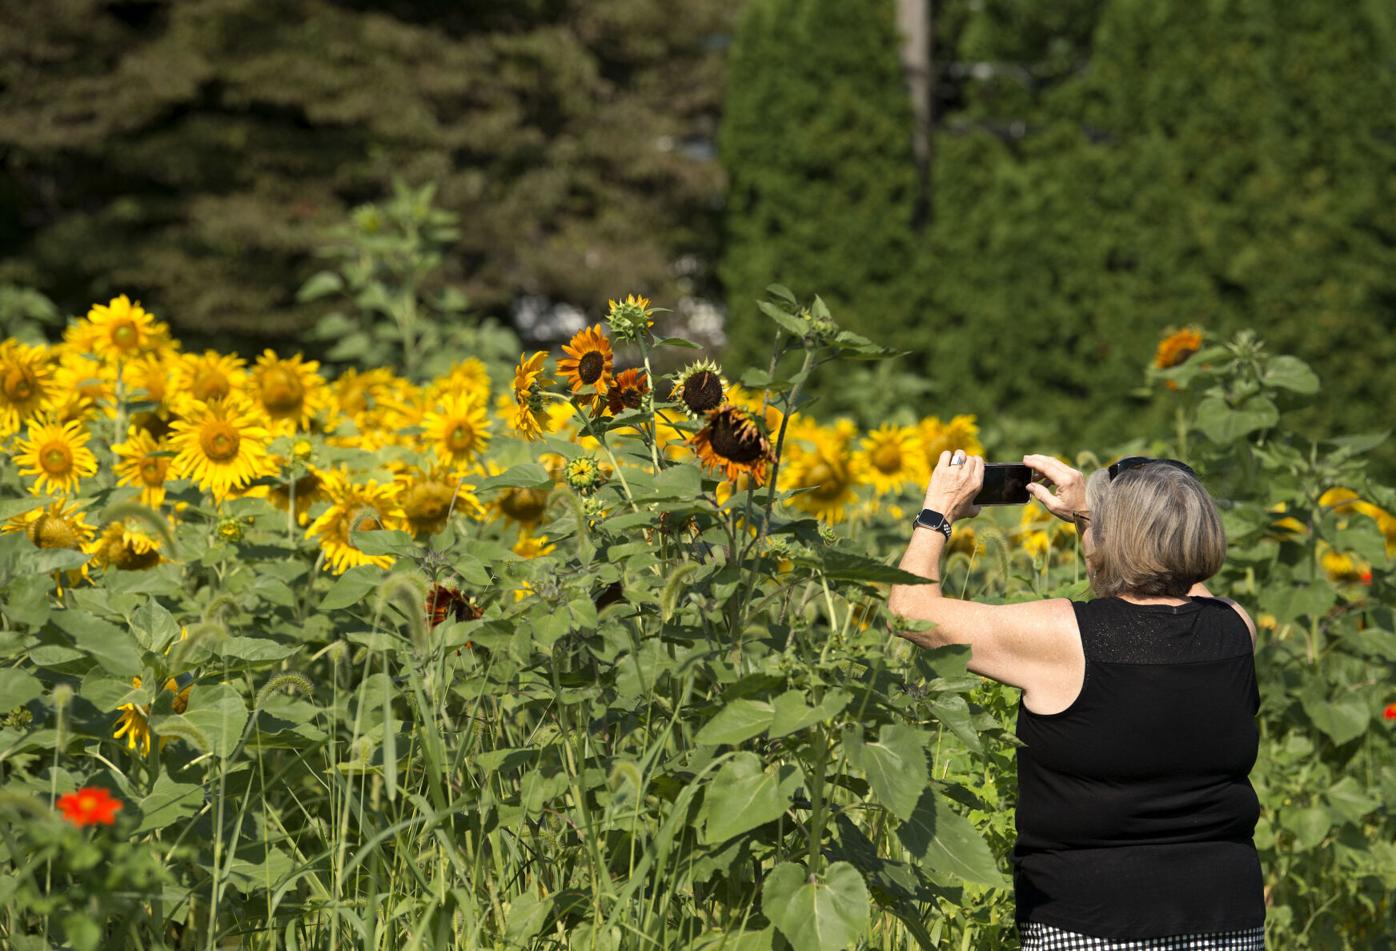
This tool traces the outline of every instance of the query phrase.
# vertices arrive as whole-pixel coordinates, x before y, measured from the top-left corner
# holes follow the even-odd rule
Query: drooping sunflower
[[[864,436],[858,455],[876,495],[898,494],[909,487],[923,487],[929,478],[925,454],[917,428],[909,426],[899,426],[885,423]]]
[[[170,741],[170,737],[158,737],[152,730],[149,723],[150,707],[130,703],[120,705],[116,708],[118,712],[113,738],[119,740],[124,736],[128,750],[139,750],[142,757],[149,757],[153,736],[159,740],[159,749],[163,750]],[[172,704],[173,712],[182,714],[186,712],[193,683],[192,679],[181,689],[176,679],[172,677],[166,680],[163,688],[175,694]],[[140,676],[132,677],[132,685],[138,689],[142,684]]]
[[[797,445],[790,446],[787,457],[782,460],[777,487],[783,491],[807,487],[811,490],[789,498],[789,504],[831,525],[843,521],[847,516],[849,507],[857,500],[856,490],[861,481],[861,470],[856,459],[847,453],[839,440],[827,436],[816,441],[812,450]]]
[[[232,491],[241,488],[260,476],[273,474],[274,470],[266,448],[271,438],[264,416],[243,398],[234,394],[191,408],[189,415],[174,422],[169,442],[176,454],[170,468],[176,477],[189,479],[220,501]]]
[[[1200,349],[1203,342],[1203,335],[1200,328],[1188,327],[1177,331],[1163,338],[1158,345],[1153,365],[1159,369],[1167,369],[1180,365]]]
[[[643,404],[644,396],[649,390],[649,382],[645,370],[638,368],[629,368],[619,372],[611,379],[605,394],[607,408],[612,415],[616,415],[628,409],[639,409]]]
[[[971,414],[959,414],[947,422],[942,422],[939,417],[931,416],[922,419],[917,425],[925,453],[928,470],[933,470],[942,452],[961,449],[968,455],[983,455],[984,449],[978,438],[979,432],[975,416]]]
[[[90,437],[85,427],[79,421],[59,422],[48,416],[31,420],[26,437],[19,438],[14,459],[22,475],[36,478],[31,490],[35,495],[52,494],[75,494],[81,479],[95,475],[97,468],[96,456],[86,447]]]
[[[723,403],[729,386],[718,364],[707,359],[688,364],[675,377],[670,393],[670,400],[677,401],[690,418],[699,419]]]
[[[177,408],[183,413],[185,402],[190,400],[200,403],[223,399],[231,394],[243,391],[248,383],[245,361],[236,355],[223,354],[213,350],[207,350],[202,354],[183,354],[174,363],[170,388]]]
[[[158,509],[164,501],[171,460],[170,447],[155,439],[148,431],[132,426],[127,441],[112,445],[112,450],[119,460],[114,467],[118,484],[139,487],[141,504]]]
[[[91,354],[105,362],[126,362],[144,353],[169,343],[168,328],[159,322],[136,301],[132,301],[123,293],[105,305],[93,304],[85,319],[71,325],[65,335],[65,340],[74,350]]]
[[[474,485],[467,483],[447,466],[424,469],[413,467],[397,475],[397,498],[411,533],[418,538],[434,535],[444,528],[452,514],[463,514],[476,519],[485,517],[485,509],[474,491]]]
[[[270,349],[266,349],[256,362],[247,385],[251,397],[262,409],[271,422],[271,429],[278,434],[289,434],[294,431],[308,429],[314,417],[328,408],[330,399],[325,380],[319,373],[319,361],[304,360],[300,354],[283,359]]]
[[[58,394],[53,379],[54,373],[46,348],[27,345],[12,339],[7,339],[0,343],[0,440],[6,439],[21,429],[25,422],[44,411]]]
[[[4,532],[24,532],[35,546],[42,549],[60,548],[84,552],[95,535],[95,528],[86,520],[81,504],[59,497],[46,506],[8,519],[0,528]],[[76,569],[55,571],[58,582],[58,592],[61,596],[65,579],[69,586],[89,577],[89,566],[85,563]]]
[[[511,550],[515,553],[525,558],[532,558],[555,551],[556,545],[549,542],[548,536],[534,533],[528,526],[521,526],[518,537]]]
[[[470,596],[462,593],[459,589],[448,585],[434,584],[428,589],[425,606],[428,628],[432,629],[449,619],[460,621],[481,619],[484,610]],[[469,641],[466,646],[471,646]]]
[[[446,395],[437,408],[425,414],[422,421],[424,429],[422,439],[442,464],[461,470],[466,468],[485,452],[491,439],[490,420],[484,404],[475,396],[461,393]]]
[[[144,570],[154,567],[162,561],[159,535],[132,519],[118,519],[105,526],[87,548],[95,567],[122,570]]]
[[[599,323],[580,330],[563,349],[567,356],[558,360],[557,368],[579,401],[593,411],[605,396],[613,370],[614,355],[610,343]]]
[[[500,517],[524,525],[535,525],[541,520],[546,510],[551,491],[551,485],[540,488],[509,487],[495,493],[486,508],[485,519],[492,520]],[[484,463],[482,475],[493,476],[500,474],[505,470],[491,459],[487,459]],[[546,467],[548,454],[541,454],[539,459]]]
[[[771,446],[754,421],[744,410],[730,404],[724,404],[708,413],[705,426],[691,437],[691,446],[705,467],[722,471],[726,479],[734,481],[743,476],[750,477],[758,486],[765,481],[767,464],[771,461]]]
[[[530,356],[521,357],[515,371],[513,390],[516,405],[513,413],[512,424],[515,431],[524,438],[530,440],[536,439],[551,429],[552,421],[544,406],[543,390],[552,382],[545,369],[547,351],[537,351]]]
[[[380,484],[372,480],[355,484],[344,470],[327,470],[322,473],[325,492],[331,504],[307,529],[308,537],[317,537],[325,556],[325,568],[339,574],[356,565],[371,564],[386,568],[395,560],[389,555],[368,555],[350,542],[350,531],[369,531],[383,529],[405,529],[407,524],[396,496],[397,488],[394,484]]]

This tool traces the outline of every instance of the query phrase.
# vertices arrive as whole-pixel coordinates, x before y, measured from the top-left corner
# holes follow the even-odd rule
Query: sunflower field
[[[773,284],[763,305],[775,344],[768,360],[740,369],[698,359],[662,376],[653,368],[694,345],[662,334],[665,312],[627,295],[557,352],[523,353],[507,376],[468,355],[432,378],[369,365],[330,376],[305,357],[184,351],[162,322],[125,295],[93,307],[52,342],[0,343],[0,811],[0,944],[13,949],[415,948],[760,949],[1015,948],[1008,854],[1013,842],[1015,691],[966,673],[967,648],[914,649],[885,607],[887,585],[919,580],[895,568],[933,461],[947,447],[983,453],[976,419],[913,414],[868,427],[810,415],[802,389],[812,376],[897,354],[839,327],[825,305]],[[1270,940],[1278,948],[1389,948],[1396,929],[1396,622],[1392,609],[1396,492],[1369,479],[1363,457],[1385,433],[1301,443],[1284,418],[1320,385],[1310,369],[1246,333],[1225,342],[1186,327],[1141,357],[1143,386],[1175,404],[1174,427],[1064,458],[1087,469],[1132,452],[1180,456],[1195,465],[1224,510],[1231,557],[1212,590],[1238,598],[1258,618],[1262,746],[1255,772]],[[995,508],[956,528],[946,567],[948,593],[994,601],[1089,594],[1074,529],[1034,506]]]

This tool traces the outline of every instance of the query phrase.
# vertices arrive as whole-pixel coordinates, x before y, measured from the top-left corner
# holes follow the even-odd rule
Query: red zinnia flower
[[[116,812],[123,808],[123,802],[112,797],[107,789],[102,787],[86,787],[74,793],[62,795],[55,804],[67,820],[80,827],[96,824],[110,825],[114,824]]]
[[[1384,710],[1384,718],[1387,720],[1396,720],[1396,703],[1391,703],[1386,706]]]

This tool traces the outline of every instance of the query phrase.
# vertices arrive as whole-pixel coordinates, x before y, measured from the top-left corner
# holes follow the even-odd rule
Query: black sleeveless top
[[[1019,796],[1012,861],[1018,920],[1041,922],[1092,936],[1125,939],[1250,928],[1264,924],[1263,878],[1253,838],[1260,803],[1247,777],[1258,754],[1258,694],[1249,629],[1237,611],[1221,600],[1198,597],[1183,605],[1138,605],[1114,597],[1073,603],[1084,647],[1085,677],[1081,693],[1064,712],[1037,715],[1019,703],[1016,735],[1027,745],[1017,750]]]

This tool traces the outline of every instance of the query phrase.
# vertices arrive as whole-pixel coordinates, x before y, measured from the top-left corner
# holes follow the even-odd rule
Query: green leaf
[[[525,463],[513,466],[504,472],[481,481],[476,487],[476,494],[496,489],[509,488],[544,488],[552,485],[552,480],[545,468],[537,463]]]
[[[55,609],[53,602],[55,588],[53,579],[48,574],[35,573],[18,576],[12,580],[5,591],[3,609],[6,616],[16,623],[34,629],[41,628],[48,620]]]
[[[349,569],[335,581],[320,603],[320,611],[330,611],[361,603],[367,594],[377,588],[384,578],[384,570],[374,565],[359,565]]]
[[[827,721],[845,708],[852,699],[852,695],[846,691],[836,688],[827,691],[817,706],[812,708],[806,705],[804,691],[791,690],[777,697],[774,703],[774,714],[769,734],[773,739],[797,732],[815,724]]]
[[[759,734],[771,725],[773,717],[773,706],[769,702],[742,698],[731,701],[699,730],[695,738],[697,742],[707,745],[736,744]]]
[[[43,694],[43,685],[39,679],[29,672],[13,668],[0,669],[0,712],[4,712],[25,704]]]
[[[1312,394],[1318,391],[1320,384],[1319,378],[1307,364],[1296,357],[1288,355],[1281,355],[1271,358],[1262,376],[1262,382],[1267,385],[1286,389],[1303,394]]]
[[[300,288],[297,293],[297,302],[310,302],[341,291],[344,287],[344,282],[340,275],[332,271],[322,270],[311,276]]]
[[[1234,409],[1229,407],[1223,399],[1210,395],[1199,402],[1196,411],[1197,427],[1213,442],[1224,445],[1230,444],[1257,430],[1273,426],[1279,419],[1278,411],[1274,403],[1264,396],[1253,396]]]
[[[27,513],[48,504],[51,500],[45,497],[37,497],[31,496],[22,498],[0,500],[0,521],[4,521]]]
[[[396,557],[406,556],[414,550],[415,542],[407,532],[400,530],[371,530],[369,531],[350,531],[349,536],[350,545],[367,555],[373,556],[390,555]]]
[[[656,348],[666,346],[687,349],[702,349],[702,345],[681,337],[664,337],[653,341]]]
[[[1321,807],[1311,806],[1282,813],[1281,824],[1295,835],[1295,848],[1299,851],[1307,851],[1318,845],[1327,835],[1332,826],[1328,812]]]
[[[983,837],[967,819],[952,810],[944,799],[928,788],[923,792],[911,818],[898,828],[898,839],[925,869],[934,874],[1003,888],[1010,884],[999,870],[993,855]]]
[[[972,750],[977,752],[982,750],[982,743],[978,731],[974,728],[968,705],[964,697],[955,694],[951,694],[929,700],[928,706],[937,719]]]
[[[77,648],[90,656],[109,672],[120,677],[129,677],[140,674],[143,665],[131,632],[80,610],[70,609],[53,613],[52,622],[73,637]]]
[[[776,766],[763,770],[760,759],[753,753],[744,751],[734,755],[708,783],[699,816],[703,826],[702,844],[716,844],[780,817],[786,810],[791,796],[803,780],[796,767],[785,765]]]
[[[204,787],[199,784],[178,783],[162,772],[156,779],[151,791],[140,803],[141,821],[134,834],[153,831],[164,828],[181,819],[191,816],[197,812],[204,800]]]
[[[184,716],[208,737],[215,753],[221,757],[230,755],[240,740],[248,718],[248,710],[242,697],[232,686],[225,684],[198,685],[191,691],[188,707]]]
[[[1381,805],[1381,801],[1368,795],[1361,784],[1352,775],[1345,775],[1324,794],[1329,808],[1348,822],[1359,825],[1363,818]]]
[[[297,647],[285,645],[266,638],[238,636],[221,638],[213,646],[213,651],[217,656],[255,662],[280,661],[296,652]]]
[[[106,673],[100,668],[94,668],[84,676],[78,691],[79,695],[101,710],[106,711],[114,710],[121,704],[132,702],[145,704],[150,702],[150,689],[144,685],[139,688],[134,687],[131,678],[116,678]]]
[[[1266,598],[1270,613],[1274,614],[1280,623],[1286,623],[1303,616],[1322,618],[1336,601],[1337,595],[1332,585],[1326,581],[1306,583],[1294,581],[1266,592]]]
[[[850,764],[864,772],[879,800],[900,819],[909,820],[929,782],[926,750],[927,736],[921,732],[903,724],[883,724],[875,741],[866,741],[861,725],[850,728],[844,733],[844,744]]]
[[[820,875],[808,875],[804,865],[786,862],[778,864],[766,879],[762,891],[762,911],[794,948],[800,951],[841,951],[854,943],[866,933],[869,923],[870,897],[862,876],[851,863],[840,861],[829,865]]]
[[[130,624],[131,631],[142,648],[149,651],[161,651],[180,637],[179,625],[171,613],[153,598],[148,598],[146,602],[133,613]]]
[[[86,553],[65,548],[46,548],[40,550],[30,557],[26,566],[28,570],[38,573],[46,573],[59,570],[69,570],[78,568],[89,560],[90,556]]]
[[[761,311],[777,323],[781,327],[798,339],[802,339],[810,329],[807,322],[789,313],[778,306],[766,301],[760,301],[757,305]]]
[[[1319,690],[1311,690],[1301,694],[1301,704],[1312,722],[1336,744],[1341,745],[1359,736],[1366,730],[1370,716],[1367,703],[1363,697],[1350,693],[1345,693],[1335,698],[1324,698]]]
[[[910,585],[931,583],[928,579],[886,564],[861,554],[835,548],[816,549],[817,557],[813,559],[803,556],[792,559],[796,562],[822,571],[828,580],[838,580]]]

